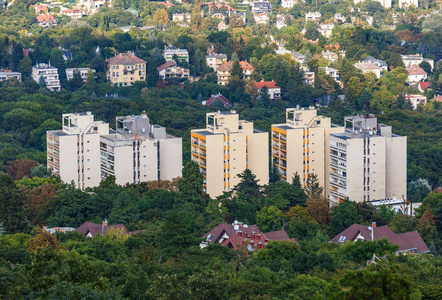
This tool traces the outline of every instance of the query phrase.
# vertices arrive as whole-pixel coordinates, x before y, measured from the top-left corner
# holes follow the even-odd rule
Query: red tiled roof
[[[408,72],[409,75],[427,75],[427,74],[422,68],[415,64],[406,68]]]
[[[123,53],[118,54],[115,56],[106,60],[106,63],[113,65],[119,64],[123,65],[140,64],[146,63],[147,62],[142,59],[141,59],[134,55],[133,55],[133,52]]]
[[[169,7],[173,6],[175,4],[173,4],[169,2],[159,2],[159,3]]]
[[[431,82],[419,82],[419,86],[421,90],[423,90],[427,89],[431,87]]]
[[[174,61],[169,61],[163,64],[158,67],[157,66],[157,71],[159,72],[175,65],[176,65],[176,62]]]
[[[222,223],[207,233],[203,236],[209,244],[221,242],[221,245],[228,246],[236,249],[250,245],[255,249],[264,248],[267,243],[272,240],[276,241],[281,240],[294,242],[296,240],[289,238],[285,230],[273,231],[275,232],[262,233],[257,225],[250,225],[247,227],[239,226],[238,231],[234,229],[233,225]]]
[[[233,62],[231,61],[227,61],[229,62],[225,62],[218,67],[217,70],[218,71],[223,72],[230,71],[233,65]],[[240,61],[239,63],[243,71],[248,70],[252,70],[254,69],[252,65],[245,61]]]
[[[277,86],[275,81],[265,81],[261,82],[257,82],[255,83],[256,89],[261,89],[265,86],[270,89],[275,88],[279,88],[281,87]]]
[[[439,96],[436,96],[432,99],[437,102],[442,102],[442,95],[437,95]]]
[[[41,14],[37,16],[37,20],[39,23],[44,22],[51,22],[55,20],[56,20],[52,15],[46,14]]]
[[[403,251],[412,250],[416,253],[424,252],[428,252],[429,250],[425,243],[420,236],[418,232],[409,232],[405,234],[397,234],[394,232],[387,226],[374,227],[373,236],[373,240],[376,241],[383,238],[387,238],[391,243],[399,246],[399,252]],[[329,241],[343,244],[346,240],[354,241],[360,234],[364,239],[366,241],[372,241],[371,232],[366,225],[353,224],[342,232],[337,235]]]
[[[220,94],[215,94],[217,95],[212,95],[210,99],[204,104],[211,107],[213,103],[215,101],[221,101],[224,105],[225,107],[229,107],[233,105],[224,97],[224,96]]]

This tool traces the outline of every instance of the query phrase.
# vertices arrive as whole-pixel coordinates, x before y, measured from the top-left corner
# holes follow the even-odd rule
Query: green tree
[[[32,59],[28,56],[26,56],[20,60],[17,70],[23,74],[28,76],[31,74],[32,70]]]
[[[338,205],[332,208],[332,221],[330,227],[330,231],[335,235],[341,232],[353,224],[357,224],[362,222],[362,217],[358,213],[355,203],[346,200]]]
[[[24,212],[24,194],[19,188],[14,181],[9,175],[4,174],[0,176],[0,222],[2,226],[6,233],[10,234],[18,232],[23,232],[27,231],[27,221]]]
[[[400,269],[399,265],[394,265],[385,263],[375,265],[370,265],[366,268],[357,270],[347,270],[339,280],[334,280],[330,283],[326,293],[328,299],[409,299],[413,291],[413,282],[409,277],[407,271]]]
[[[305,187],[305,191],[309,198],[317,198],[322,196],[323,194],[323,188],[324,187],[320,186],[319,180],[317,175],[313,173],[309,173],[307,179],[306,185]]]
[[[179,192],[176,199],[175,204],[179,206],[186,206],[191,205],[194,209],[203,210],[207,205],[207,198],[204,194],[203,190],[203,186],[204,176],[200,172],[200,168],[197,163],[193,162],[188,162],[183,169],[182,179],[179,180],[178,185]]]
[[[40,76],[39,79],[38,83],[41,87],[45,87],[46,86],[46,82],[44,77],[42,76]]]
[[[426,61],[422,61],[419,65],[419,67],[421,67],[425,72],[429,74],[431,73],[431,69],[432,69],[430,64]]]
[[[264,207],[259,211],[257,213],[256,219],[258,227],[264,232],[275,231],[281,229],[282,224],[282,220],[284,217],[284,215],[281,210],[274,206],[267,206],[269,207]]]
[[[117,195],[113,203],[113,207],[109,216],[109,223],[112,224],[123,223],[127,225],[128,224],[133,222],[137,222],[139,218],[139,214],[135,201],[127,192],[123,191]]]
[[[264,105],[265,108],[269,108],[270,104],[270,97],[269,90],[267,86],[263,86],[265,87],[261,88],[259,96]]]

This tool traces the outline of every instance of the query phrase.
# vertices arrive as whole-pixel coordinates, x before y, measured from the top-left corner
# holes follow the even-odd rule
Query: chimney
[[[375,228],[376,228],[376,222],[372,222],[372,227]]]
[[[241,231],[237,231],[237,236],[241,237],[242,236],[242,232]]]
[[[108,226],[108,221],[105,219],[104,218],[102,225],[104,226]]]
[[[253,230],[251,235],[252,239],[255,239],[256,235],[255,237],[255,233]]]

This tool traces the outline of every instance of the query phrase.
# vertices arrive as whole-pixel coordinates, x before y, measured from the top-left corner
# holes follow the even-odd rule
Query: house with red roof
[[[204,248],[211,244],[217,243],[235,249],[242,249],[251,252],[259,250],[263,248],[271,241],[286,241],[295,242],[295,240],[287,235],[285,230],[274,231],[266,233],[261,232],[257,225],[248,225],[235,221],[235,224],[228,224],[224,223],[220,224],[204,235],[204,241],[200,243],[200,247]]]
[[[232,106],[232,105],[222,94],[218,93],[219,94],[212,95],[209,100],[205,101],[202,101],[202,104],[208,106],[212,106],[215,104],[221,104],[225,107],[223,108],[228,108]]]
[[[86,13],[82,10],[78,9],[65,9],[61,11],[61,14],[65,15],[71,18],[72,19],[78,19],[82,18],[85,14]]]
[[[425,90],[430,88],[431,86],[431,82],[425,81],[427,82],[419,82],[418,84],[418,88],[421,93],[423,93]]]
[[[52,15],[45,13],[37,16],[36,18],[39,26],[41,26],[44,28],[57,26],[58,22],[56,18],[55,19]]]
[[[254,17],[256,24],[268,24],[270,20],[270,18],[268,14],[264,13],[260,13],[254,16]]]
[[[275,81],[264,81],[260,82],[256,82],[255,84],[255,88],[259,94],[264,86],[268,88],[268,92],[271,100],[274,100],[281,97],[281,88],[278,86],[277,86]]]
[[[352,225],[337,235],[329,241],[336,243],[343,244],[348,241],[352,242],[356,242],[377,241],[383,238],[387,238],[392,244],[400,246],[396,253],[406,252],[417,253],[426,253],[430,252],[429,249],[418,232],[414,231],[398,234],[392,231],[387,225],[378,227],[374,221],[371,226],[356,224]]]
[[[408,80],[406,80],[410,83],[414,83],[419,82],[422,80],[423,80],[427,79],[428,75],[423,69],[416,64],[413,65],[408,67],[406,67],[406,69],[408,73]]]
[[[144,81],[146,74],[146,61],[135,56],[133,52],[127,52],[118,54],[113,57],[106,60],[106,64],[107,68],[106,72],[107,80],[118,86],[131,86],[134,82],[139,81]]]
[[[36,5],[32,5],[32,6],[34,9],[36,14],[45,14],[49,12],[49,7],[46,5],[42,4],[38,4]]]
[[[177,65],[178,64],[174,61],[167,61],[167,62],[157,68],[157,70],[162,78],[163,80],[171,78],[184,78],[184,77],[188,78],[190,75],[190,70],[186,68],[183,68]]]

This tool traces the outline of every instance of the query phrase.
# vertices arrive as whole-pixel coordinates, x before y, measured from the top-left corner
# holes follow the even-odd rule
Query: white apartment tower
[[[346,128],[344,133],[335,133],[330,135],[330,201],[332,205],[336,205],[347,197],[352,201],[358,202],[406,197],[407,183],[407,137],[393,134],[392,127],[378,123],[374,115],[345,117]]]
[[[344,128],[331,124],[331,119],[327,117],[317,115],[317,111],[314,107],[304,108],[286,108],[286,123],[272,125],[272,165],[277,167],[281,176],[284,181],[291,182],[293,175],[297,172],[300,177],[302,185],[305,186],[308,176],[313,173],[317,175],[320,183],[326,193],[329,186],[329,139],[331,133],[344,132]]]
[[[99,121],[94,121],[94,116],[89,112],[86,113],[62,114],[63,125],[62,130],[47,131],[47,164],[53,174],[60,176],[63,182],[69,183],[73,181],[76,187],[82,189],[89,187],[98,186],[101,180],[99,164],[100,158],[100,135],[109,134],[109,124]]]
[[[101,136],[100,142],[101,164],[100,162],[101,176],[101,180],[111,175],[115,176],[117,184],[122,185],[129,183],[138,183],[147,181],[162,180],[170,180],[181,176],[182,164],[182,139],[170,135],[166,133],[166,129],[162,126],[151,124],[147,115],[143,113],[143,115],[119,117],[116,118],[116,131],[108,135]]]
[[[73,181],[77,188],[83,189],[98,186],[103,179],[110,175],[115,176],[116,183],[120,185],[162,179],[170,179],[181,176],[182,162],[182,140],[167,134],[165,128],[157,125],[150,124],[149,119],[144,113],[140,116],[117,117],[117,127],[115,131],[109,129],[109,124],[99,121],[94,121],[94,116],[89,112],[77,114],[63,114],[63,130],[47,131],[47,164],[53,174],[60,176],[63,182],[69,183]]]
[[[225,191],[230,191],[241,181],[237,175],[243,172],[247,168],[251,170],[261,185],[267,184],[269,179],[268,142],[268,133],[255,129],[253,123],[243,120],[239,120],[239,116],[235,111],[225,112],[218,111],[217,113],[207,113],[206,118],[206,129],[196,129],[191,131],[192,161],[199,164],[201,173],[204,175],[204,189],[212,198],[220,195]]]

